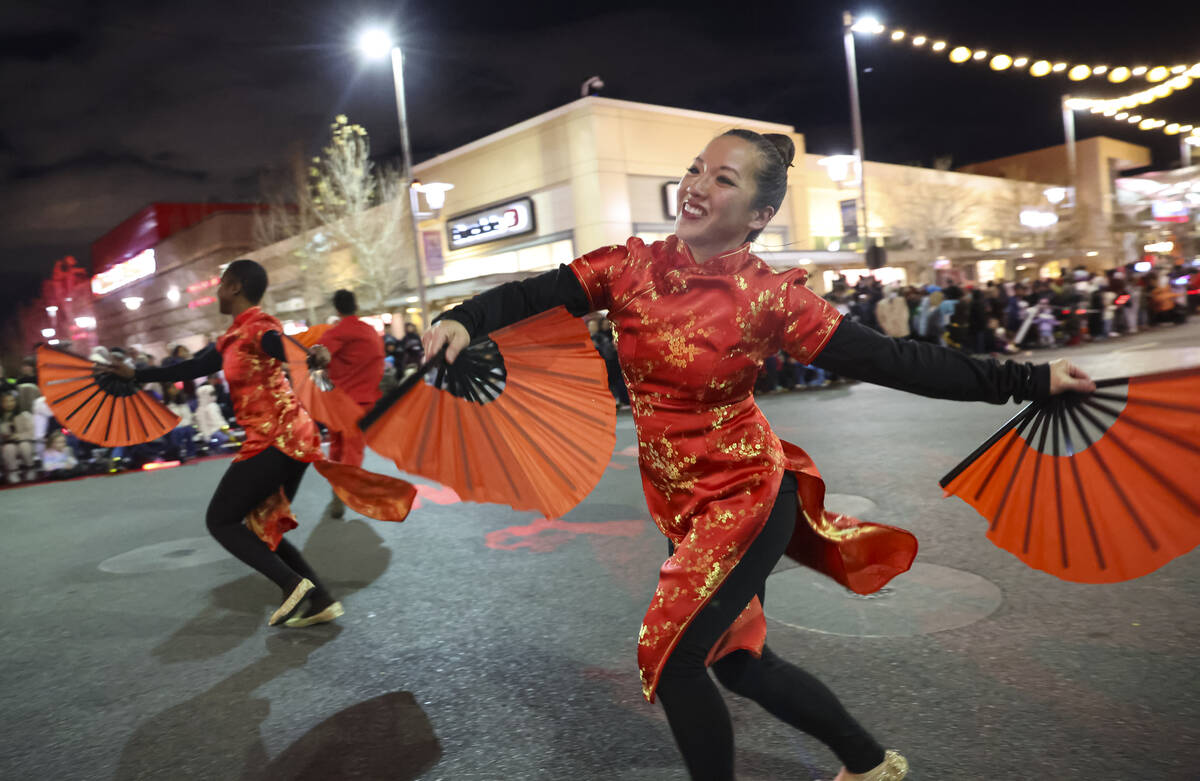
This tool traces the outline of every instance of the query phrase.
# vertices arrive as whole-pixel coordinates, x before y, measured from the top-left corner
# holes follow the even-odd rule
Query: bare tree
[[[1028,184],[1008,180],[997,192],[987,198],[987,221],[990,233],[1000,240],[1004,248],[1030,247],[1038,243],[1038,232],[1022,223],[1022,212],[1037,208],[1041,197],[1040,187],[1030,191]]]
[[[316,322],[316,306],[336,287],[354,287],[366,309],[377,309],[407,284],[414,265],[410,250],[412,218],[408,191],[397,169],[373,163],[366,131],[340,114],[331,125],[330,140],[319,155],[303,164],[295,154],[285,179],[264,182],[263,196],[267,206],[256,221],[256,240],[262,247],[270,246],[285,256],[297,274],[310,323]]]
[[[952,174],[922,170],[919,177],[916,173],[907,173],[897,182],[885,190],[880,212],[893,235],[902,240],[906,240],[915,249],[929,252],[934,258],[940,253],[946,240],[962,236],[970,232],[982,203],[976,194],[966,186],[953,181]]]
[[[370,159],[369,141],[365,130],[340,114],[332,125],[331,141],[309,169],[309,193],[312,212],[334,244],[350,249],[356,272],[356,286],[366,308],[379,308],[408,282],[414,263],[405,248],[413,247],[411,233],[413,223],[408,189],[395,167],[375,165]]]

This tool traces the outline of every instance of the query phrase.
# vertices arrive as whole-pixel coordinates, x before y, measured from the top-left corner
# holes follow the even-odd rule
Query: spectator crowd
[[[843,277],[836,277],[826,298],[846,317],[894,338],[919,340],[940,344],[972,355],[1000,357],[1024,350],[1070,346],[1116,337],[1163,325],[1181,324],[1200,307],[1200,267],[1193,266],[1137,273],[1130,267],[1097,273],[1080,268],[1060,277],[1018,281],[993,280],[981,285],[883,286],[878,279],[864,275],[853,286]],[[820,387],[842,379],[800,363],[783,351],[763,362],[755,390],[760,393]]]

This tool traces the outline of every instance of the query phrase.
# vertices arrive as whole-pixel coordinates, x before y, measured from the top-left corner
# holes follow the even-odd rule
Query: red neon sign
[[[210,295],[199,298],[189,302],[187,306],[191,309],[209,305],[216,302],[216,297]]]
[[[190,294],[198,292],[212,287],[220,283],[220,277],[216,276],[209,279],[193,283],[186,287],[186,292]]]

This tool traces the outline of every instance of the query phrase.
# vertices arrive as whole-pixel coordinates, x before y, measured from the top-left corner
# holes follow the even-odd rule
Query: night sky
[[[597,74],[606,82],[603,96],[788,123],[806,136],[809,152],[850,152],[848,99],[840,29],[842,3],[561,2],[363,2],[232,0],[183,1],[9,0],[0,11],[0,313],[32,295],[46,268],[65,253],[87,262],[90,242],[152,201],[257,200],[261,170],[282,164],[289,147],[317,151],[333,116],[341,112],[367,128],[378,157],[399,153],[390,68],[361,63],[351,44],[366,21],[391,25],[405,50],[410,126],[418,162],[577,98],[582,81]],[[1118,86],[1094,78],[1081,87],[1057,75],[1042,79],[951,64],[943,57],[860,35],[858,49],[868,159],[928,165],[948,155],[955,166],[1063,142],[1058,98],[1064,92],[1106,98],[1143,88],[1139,78]],[[1200,14],[1193,3],[1002,3],[960,1],[851,4],[850,10],[876,14],[883,23],[992,51],[1096,64],[1172,64],[1200,62]],[[1178,160],[1178,140],[1084,113],[1077,124],[1080,138],[1104,134],[1152,146],[1156,165],[1167,168]],[[1189,90],[1153,104],[1146,114],[1200,125],[1200,82]]]

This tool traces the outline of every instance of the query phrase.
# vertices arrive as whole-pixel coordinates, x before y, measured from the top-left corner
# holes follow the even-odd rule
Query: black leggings
[[[785,473],[779,495],[764,528],[703,610],[694,618],[663,668],[657,691],[673,734],[692,778],[708,781],[729,781],[734,778],[734,746],[731,719],[721,695],[705,670],[705,660],[712,647],[756,594],[763,601],[766,578],[783,554],[790,539],[797,516],[796,482],[792,473]],[[884,761],[884,750],[846,711],[834,694],[815,677],[779,658],[764,646],[761,659],[744,650],[731,653],[711,665],[717,678],[726,689],[754,701],[777,718],[813,736],[830,747],[850,772],[863,773]]]
[[[274,551],[244,524],[245,517],[260,504],[282,487],[289,501],[293,500],[308,464],[291,458],[272,447],[248,459],[232,463],[220,482],[207,509],[206,524],[211,535],[230,553],[271,580],[288,595],[304,577],[313,582],[316,587],[314,597],[322,600],[330,596],[301,554],[291,543],[284,538]]]

